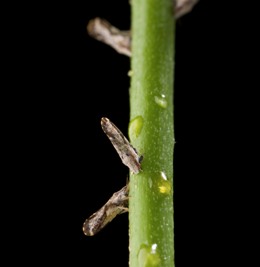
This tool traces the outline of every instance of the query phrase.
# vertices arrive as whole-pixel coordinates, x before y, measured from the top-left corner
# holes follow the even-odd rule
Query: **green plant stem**
[[[132,42],[130,105],[130,116],[129,135],[131,142],[143,156],[142,170],[138,175],[130,174],[129,218],[130,224],[129,228],[130,242],[129,246],[130,254],[130,267],[170,267],[174,266],[173,217],[173,152],[174,144],[173,113],[174,41],[175,24],[172,0],[132,0],[132,16],[131,20]]]

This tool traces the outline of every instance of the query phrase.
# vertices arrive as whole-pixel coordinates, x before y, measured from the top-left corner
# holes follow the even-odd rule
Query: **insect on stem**
[[[83,230],[84,234],[88,236],[92,236],[96,234],[102,229],[118,215],[124,213],[128,211],[128,202],[129,184],[125,186],[120,190],[113,194],[111,198],[108,200],[106,204],[101,207],[98,211],[93,214],[87,219],[85,221],[83,225]]]
[[[143,157],[139,155],[136,149],[131,145],[127,139],[123,134],[108,118],[104,117],[102,117],[101,122],[101,126],[103,130],[110,140],[112,144],[116,150],[122,161],[130,170],[132,172],[135,174],[139,173],[141,169],[141,162],[143,158]]]

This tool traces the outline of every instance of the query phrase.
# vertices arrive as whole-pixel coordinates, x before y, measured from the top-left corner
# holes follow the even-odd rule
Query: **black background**
[[[126,75],[130,68],[129,58],[116,52],[108,46],[89,37],[86,31],[86,26],[89,20],[98,16],[104,18],[120,29],[128,30],[130,26],[130,7],[127,1],[107,1],[103,0],[67,3],[30,6],[30,15],[14,25],[11,33],[14,37],[13,50],[14,59],[8,63],[18,73],[9,82],[10,88],[14,84],[16,89],[11,91],[13,108],[9,107],[9,113],[14,114],[10,125],[15,128],[10,133],[13,148],[9,151],[18,163],[10,167],[11,187],[17,198],[15,207],[11,211],[16,218],[11,234],[16,234],[13,246],[19,250],[30,245],[19,257],[37,266],[41,263],[76,266],[102,266],[106,264],[114,266],[128,266],[128,222],[127,213],[119,216],[96,236],[90,237],[83,236],[82,227],[84,220],[103,205],[113,193],[121,188],[126,182],[128,170],[121,162],[110,142],[100,127],[101,116],[109,117],[126,136],[129,117],[129,101],[128,94],[130,78]],[[175,236],[176,266],[187,266],[195,262],[202,266],[209,266],[222,261],[223,257],[230,256],[229,244],[232,236],[232,228],[227,218],[234,210],[235,202],[223,203],[230,185],[234,178],[232,174],[233,128],[240,113],[235,97],[240,94],[239,62],[235,48],[237,18],[220,8],[219,1],[201,0],[191,13],[179,19],[176,23],[175,89],[174,98],[175,136],[176,142],[174,164]],[[217,242],[222,242],[220,253]]]

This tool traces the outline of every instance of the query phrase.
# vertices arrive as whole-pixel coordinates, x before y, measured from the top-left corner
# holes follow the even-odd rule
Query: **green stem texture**
[[[141,164],[143,170],[138,174],[130,174],[129,219],[130,223],[129,228],[130,242],[129,246],[130,254],[130,267],[174,267],[173,204],[173,153],[174,145],[173,112],[174,44],[175,23],[172,0],[131,0],[132,14],[131,22],[132,42],[131,47],[132,51],[131,64],[130,113],[129,136],[132,144],[143,157]]]

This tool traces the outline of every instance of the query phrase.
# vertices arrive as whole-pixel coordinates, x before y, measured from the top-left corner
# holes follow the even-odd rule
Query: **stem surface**
[[[174,267],[173,206],[173,151],[174,145],[173,112],[174,40],[175,23],[172,0],[132,0],[132,16],[131,21],[132,41],[130,104],[130,113],[129,136],[132,144],[143,157],[141,164],[143,170],[138,174],[130,174],[129,216],[130,254],[130,267]]]

